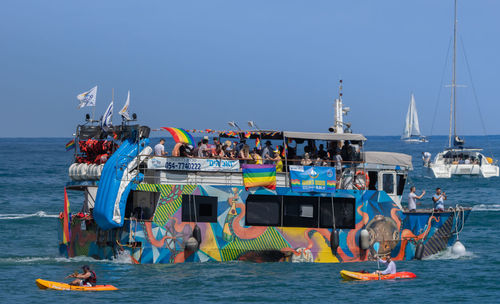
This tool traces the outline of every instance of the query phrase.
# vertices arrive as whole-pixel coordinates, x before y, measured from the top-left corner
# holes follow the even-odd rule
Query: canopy
[[[399,166],[403,167],[412,168],[412,157],[409,155],[401,153],[390,152],[370,151],[364,151],[365,162],[371,164],[381,164]]]
[[[283,134],[286,137],[290,138],[307,139],[326,140],[337,141],[341,140],[358,141],[364,141],[367,139],[363,135],[359,134],[345,133],[320,133],[300,132],[296,132],[284,131]]]

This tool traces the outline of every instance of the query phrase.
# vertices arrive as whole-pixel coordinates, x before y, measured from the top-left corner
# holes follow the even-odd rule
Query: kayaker
[[[382,271],[378,270],[373,273],[376,274],[384,275],[391,274],[395,274],[396,272],[396,265],[389,255],[388,254],[385,258],[385,262],[384,260],[379,258],[379,262],[385,265],[387,265],[387,267],[386,269]]]
[[[97,277],[94,271],[90,270],[90,267],[87,265],[82,266],[83,273],[75,273],[68,276],[68,278],[76,278],[68,285],[81,286],[85,286],[90,287],[95,286],[97,281]]]

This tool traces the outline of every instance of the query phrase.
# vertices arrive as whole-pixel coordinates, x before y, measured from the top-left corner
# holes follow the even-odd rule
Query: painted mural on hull
[[[98,229],[94,221],[87,216],[74,216],[71,225],[71,243],[59,246],[61,253],[71,257],[81,255],[89,256],[98,259],[111,259],[122,251],[127,251],[134,263],[170,263],[220,261],[286,262],[316,262],[321,263],[354,262],[373,260],[377,254],[373,245],[379,242],[378,255],[390,254],[396,260],[413,259],[417,244],[424,243],[424,257],[441,251],[453,243],[455,238],[453,232],[457,219],[453,212],[430,214],[426,213],[404,214],[385,192],[377,191],[338,190],[335,194],[334,198],[349,198],[354,200],[354,221],[351,228],[336,228],[340,232],[338,247],[331,243],[332,227],[326,228],[317,212],[311,215],[318,223],[317,227],[285,227],[282,214],[280,224],[261,226],[248,226],[247,201],[250,195],[314,198],[319,197],[305,194],[299,196],[288,188],[278,188],[274,191],[260,187],[247,190],[243,187],[227,186],[166,185],[154,184],[138,184],[137,191],[160,192],[160,197],[153,216],[150,220],[126,219],[123,228],[105,230]],[[183,215],[183,197],[192,196],[217,197],[217,208],[213,221],[209,222],[183,218],[187,216],[194,217],[193,211]],[[192,251],[187,244],[196,226],[201,230],[201,238],[199,246]],[[370,234],[369,248],[365,250],[360,248],[360,231],[365,228]],[[329,199],[326,193],[322,198]],[[463,216],[468,217],[468,210]],[[317,208],[321,209],[320,201]]]

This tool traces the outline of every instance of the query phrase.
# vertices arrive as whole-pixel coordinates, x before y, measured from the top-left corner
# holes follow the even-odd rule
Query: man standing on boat
[[[408,196],[408,208],[409,212],[414,212],[416,211],[417,199],[421,199],[425,194],[426,193],[425,189],[420,196],[416,195],[416,188],[417,187],[413,186],[410,188],[410,192]]]
[[[429,152],[422,152],[422,156],[423,164],[424,167],[428,167],[431,159],[431,153]]]
[[[434,203],[434,209],[437,211],[444,211],[444,200],[448,199],[445,192],[441,192],[441,190],[438,186],[438,188],[436,188],[436,193],[437,194],[433,195],[432,199]]]
[[[164,150],[165,139],[164,141],[163,137],[156,146],[155,144],[154,150],[155,156],[165,156],[166,154]]]

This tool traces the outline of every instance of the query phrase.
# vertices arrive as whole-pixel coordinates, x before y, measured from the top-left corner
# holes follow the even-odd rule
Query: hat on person
[[[208,136],[204,136],[203,139],[205,140],[209,140],[209,137]]]
[[[265,144],[266,145],[272,145],[272,144],[268,139]]]
[[[224,142],[224,146],[231,146],[232,144],[233,143],[229,140],[227,140]]]

